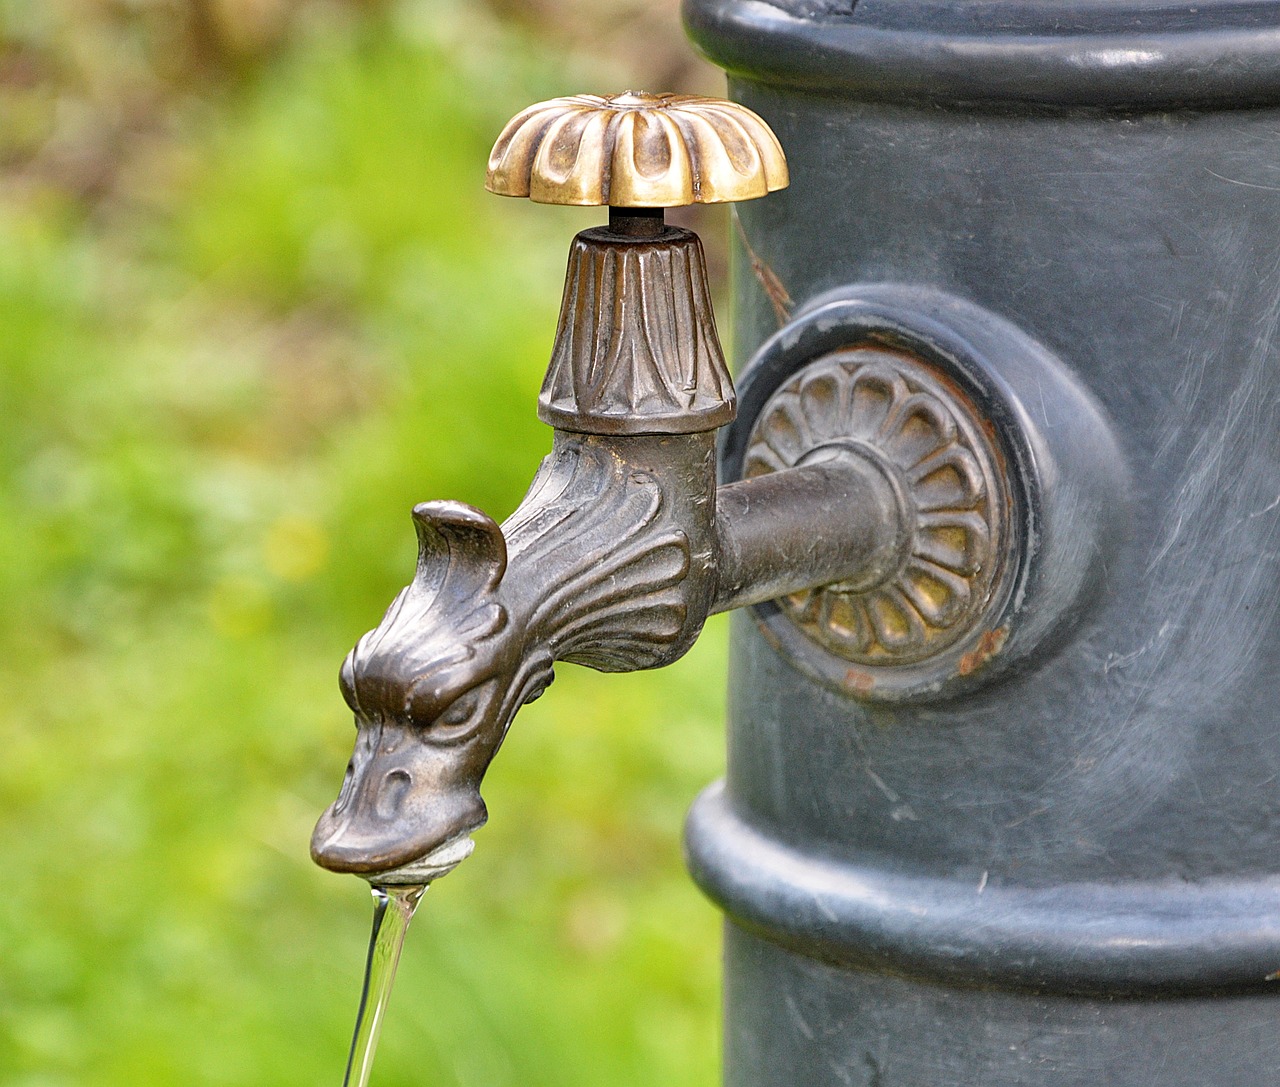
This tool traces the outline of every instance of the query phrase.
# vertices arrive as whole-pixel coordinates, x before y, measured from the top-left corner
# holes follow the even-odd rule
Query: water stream
[[[367,1087],[386,1009],[409,923],[426,888],[426,884],[397,884],[386,886],[373,886],[374,916],[363,984],[349,1058],[343,1083],[344,1087]]]

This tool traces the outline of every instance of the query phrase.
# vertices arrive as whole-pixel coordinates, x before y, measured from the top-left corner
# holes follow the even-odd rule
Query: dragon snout
[[[319,819],[311,838],[311,854],[316,863],[332,871],[366,874],[382,872],[407,865],[484,824],[487,814],[477,783],[467,779],[465,762],[457,749],[433,749],[419,742],[401,726],[386,725],[376,728],[362,728],[338,797]]]

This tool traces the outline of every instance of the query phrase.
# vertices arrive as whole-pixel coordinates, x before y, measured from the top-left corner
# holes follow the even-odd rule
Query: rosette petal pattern
[[[568,205],[658,208],[753,199],[787,186],[789,179],[785,157],[776,136],[758,115],[737,103],[701,96],[628,92],[615,96],[577,95],[540,102],[519,113],[503,130],[490,155],[485,187],[500,195],[527,197],[536,202]]]

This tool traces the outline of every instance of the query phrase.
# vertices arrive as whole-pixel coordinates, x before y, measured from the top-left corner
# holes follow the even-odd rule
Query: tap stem
[[[665,226],[665,209],[660,207],[647,208],[643,207],[620,207],[610,206],[608,228],[611,233],[632,237],[655,237],[663,233]]]

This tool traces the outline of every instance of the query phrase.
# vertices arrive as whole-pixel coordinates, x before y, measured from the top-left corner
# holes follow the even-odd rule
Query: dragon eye
[[[475,711],[478,700],[478,693],[472,692],[456,699],[452,704],[438,719],[438,723],[445,726],[456,726],[466,723]]]
[[[427,685],[422,689],[411,694],[405,705],[405,712],[421,739],[430,744],[453,743],[466,739],[485,723],[487,709],[493,700],[491,696],[496,692],[495,680],[490,679],[464,691],[442,709],[441,705],[448,696],[441,697],[440,692]]]

